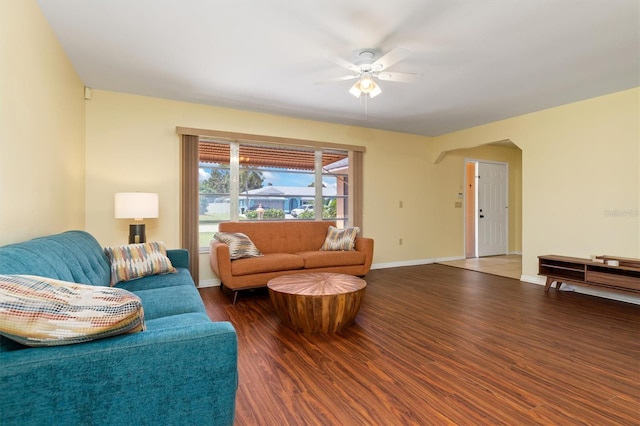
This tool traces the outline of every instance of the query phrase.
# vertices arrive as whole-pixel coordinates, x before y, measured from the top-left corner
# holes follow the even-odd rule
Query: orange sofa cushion
[[[364,264],[366,255],[362,252],[354,251],[312,251],[296,253],[304,260],[304,267],[308,269],[315,268],[319,268],[339,266],[359,265]]]
[[[231,262],[231,271],[233,276],[238,276],[269,272],[300,269],[304,268],[304,262],[303,258],[295,254],[283,253],[268,253],[261,257],[237,259]]]

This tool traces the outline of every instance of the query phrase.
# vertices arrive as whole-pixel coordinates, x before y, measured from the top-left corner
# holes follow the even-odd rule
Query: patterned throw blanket
[[[0,334],[21,344],[31,346],[48,346],[63,345],[84,342],[116,335],[141,331],[145,329],[143,308],[140,298],[131,292],[118,288],[80,284],[42,277],[26,275],[0,275]]]

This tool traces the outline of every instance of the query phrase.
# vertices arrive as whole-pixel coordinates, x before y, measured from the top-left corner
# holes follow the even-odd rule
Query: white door
[[[488,163],[478,162],[477,205],[478,209],[477,216],[477,239],[477,257],[507,254],[508,217],[507,176],[507,165],[503,163]]]

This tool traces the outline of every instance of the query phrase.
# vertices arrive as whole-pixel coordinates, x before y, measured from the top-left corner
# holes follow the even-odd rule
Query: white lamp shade
[[[360,86],[360,82],[358,81],[353,85],[349,91],[349,93],[350,93],[357,98],[359,98],[362,92],[361,93]]]
[[[382,91],[380,87],[374,82],[374,85],[371,91],[369,91],[369,95],[372,99],[373,98],[381,93],[382,93]]]
[[[368,94],[372,98],[380,94],[382,91],[378,84],[372,78],[369,73],[364,73],[362,77],[353,85],[349,91],[354,97],[360,98],[363,93]]]
[[[145,218],[159,218],[159,210],[158,193],[127,192],[125,193],[115,193],[115,218],[120,219],[130,219],[141,220]]]

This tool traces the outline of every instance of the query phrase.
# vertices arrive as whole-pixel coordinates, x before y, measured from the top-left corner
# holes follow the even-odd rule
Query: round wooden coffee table
[[[279,317],[284,324],[296,331],[300,331],[304,333],[333,333],[341,331],[353,322],[358,312],[365,293],[366,283],[363,279],[350,275],[331,273],[307,273],[281,276],[271,280],[267,284],[269,291],[270,298]]]

